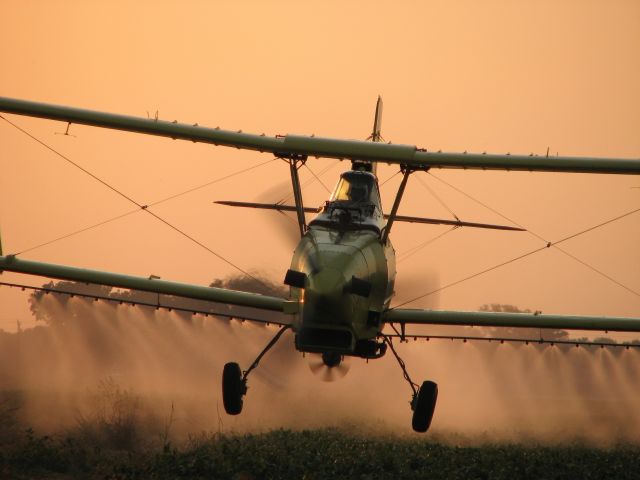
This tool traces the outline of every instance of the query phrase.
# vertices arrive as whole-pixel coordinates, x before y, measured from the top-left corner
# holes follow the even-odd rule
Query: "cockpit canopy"
[[[317,218],[310,223],[310,225],[326,225],[335,228],[348,230],[361,229],[372,229],[379,233],[384,225],[380,196],[376,177],[372,173],[361,171],[347,171],[342,174],[334,191]]]

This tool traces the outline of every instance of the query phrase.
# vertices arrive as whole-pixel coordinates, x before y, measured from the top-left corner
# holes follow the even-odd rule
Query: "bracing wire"
[[[546,244],[550,243],[547,239],[525,227],[519,223],[503,214],[485,203],[461,190],[450,183],[430,172],[426,172],[440,182],[485,208],[517,226],[524,229],[529,233]],[[635,295],[640,297],[640,293],[612,277],[594,266],[563,249],[556,244],[552,244],[552,247],[561,252],[561,253],[577,262],[618,286]]]
[[[139,212],[144,209],[138,207],[137,209],[129,211],[83,228],[48,241],[25,249],[14,255],[20,255],[57,242],[104,225]],[[148,207],[152,207],[196,191],[214,184],[268,164],[277,160],[274,158],[256,165],[238,171],[203,184],[164,198],[149,204]]]
[[[314,178],[307,179],[306,181],[301,184],[300,188],[306,187],[314,182],[320,176],[327,172],[337,164],[336,162],[332,162],[328,165],[317,174],[317,177],[314,173]],[[282,204],[292,199],[294,196],[293,192],[289,192],[289,193],[275,203]]]
[[[385,180],[381,183],[379,185],[379,189],[392,179],[400,173],[400,171],[398,170],[391,175]]]
[[[307,163],[302,164],[304,165],[326,191],[330,194],[332,193],[330,189],[326,186],[315,172],[307,165]]]
[[[216,252],[185,232],[158,215],[148,209],[149,206],[140,204],[130,197],[106,182],[61,153],[56,150],[52,147],[1,115],[0,118],[24,134],[67,162],[80,170],[115,193],[149,214],[161,222],[210,253],[237,270],[261,284],[265,285],[260,279],[252,275],[240,267]]]
[[[110,218],[105,220],[80,229],[39,244],[30,247],[15,253],[14,255],[18,256],[55,243],[74,236],[84,232],[89,231],[133,214],[141,211],[141,209],[136,209]]]
[[[177,198],[212,185],[228,179],[250,171],[256,169],[260,167],[274,162],[278,160],[277,158],[272,158],[266,161],[237,171],[219,178],[210,181],[204,184],[199,185],[173,195],[164,198],[149,204],[148,206],[151,207]]]
[[[434,190],[427,185],[427,184],[420,176],[416,175],[418,181],[445,209],[449,211],[449,212],[456,220],[460,220],[453,210],[436,194]]]
[[[391,308],[391,310],[396,309],[446,289],[457,285],[492,271],[530,256],[553,246],[567,241],[589,232],[636,213],[640,212],[640,208],[638,208],[616,217],[563,238],[554,242],[549,242],[544,246],[535,249],[517,256],[513,258],[458,280],[445,285],[436,289],[413,298]],[[640,296],[640,293],[630,290],[635,295]]]
[[[425,247],[433,243],[459,227],[456,225],[443,232],[413,247],[399,255],[398,258],[397,263],[400,263],[412,256],[419,251]]]

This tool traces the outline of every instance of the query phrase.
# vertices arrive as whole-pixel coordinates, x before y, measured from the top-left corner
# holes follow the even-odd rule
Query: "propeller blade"
[[[283,338],[270,349],[266,357],[260,364],[260,368],[255,369],[252,373],[255,377],[274,388],[282,389],[287,387],[292,380],[292,376],[300,357],[300,353],[295,349],[291,330],[284,333]],[[259,331],[254,329],[256,333]],[[268,335],[272,335],[271,331]]]
[[[266,219],[273,225],[274,229],[281,237],[288,247],[293,250],[300,240],[300,235],[294,209],[294,211],[290,213],[284,210],[277,210],[272,213],[265,213]],[[283,199],[287,200],[291,193],[291,186],[289,182],[282,182],[268,189],[260,194],[257,198],[261,201],[277,202]],[[228,203],[222,203],[225,205],[231,205]]]
[[[332,368],[325,367],[325,369],[322,374],[321,376],[321,380],[325,382],[331,382],[335,380],[335,379],[332,373]]]
[[[317,361],[309,362],[309,366],[312,372],[313,373],[319,375],[322,373],[323,369],[327,368],[321,360]]]
[[[332,382],[344,377],[348,372],[350,368],[350,364],[349,357],[343,357],[339,365],[332,367],[327,366],[324,362],[321,354],[311,354],[309,357],[309,367],[312,373],[320,378],[323,382]]]
[[[414,267],[412,270],[406,271],[396,277],[395,289],[396,294],[393,300],[393,304],[398,304],[427,292],[433,291],[435,293],[426,297],[421,304],[421,308],[437,309],[439,302],[439,291],[440,283],[436,272],[427,270],[418,270]]]

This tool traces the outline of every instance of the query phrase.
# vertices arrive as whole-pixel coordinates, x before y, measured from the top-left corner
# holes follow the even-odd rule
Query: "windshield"
[[[384,224],[380,199],[376,177],[371,172],[355,171],[349,171],[342,174],[333,193],[318,216],[309,225],[321,225],[344,230],[364,229],[373,230],[379,234]]]
[[[377,200],[377,190],[375,187],[375,182],[373,176],[357,173],[349,172],[342,175],[331,197],[330,201],[341,201],[362,203],[360,202],[372,203],[377,206],[379,203]]]

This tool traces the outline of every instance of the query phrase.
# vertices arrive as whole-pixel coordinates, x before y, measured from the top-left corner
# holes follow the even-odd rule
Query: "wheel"
[[[223,372],[222,380],[223,402],[226,413],[230,415],[237,415],[241,413],[243,405],[243,397],[246,392],[246,385],[242,378],[242,373],[238,364],[233,362],[225,364]]]
[[[418,394],[413,403],[413,411],[412,426],[414,431],[422,433],[427,431],[431,423],[436,404],[438,392],[438,388],[436,383],[429,381],[425,381],[420,388]]]

